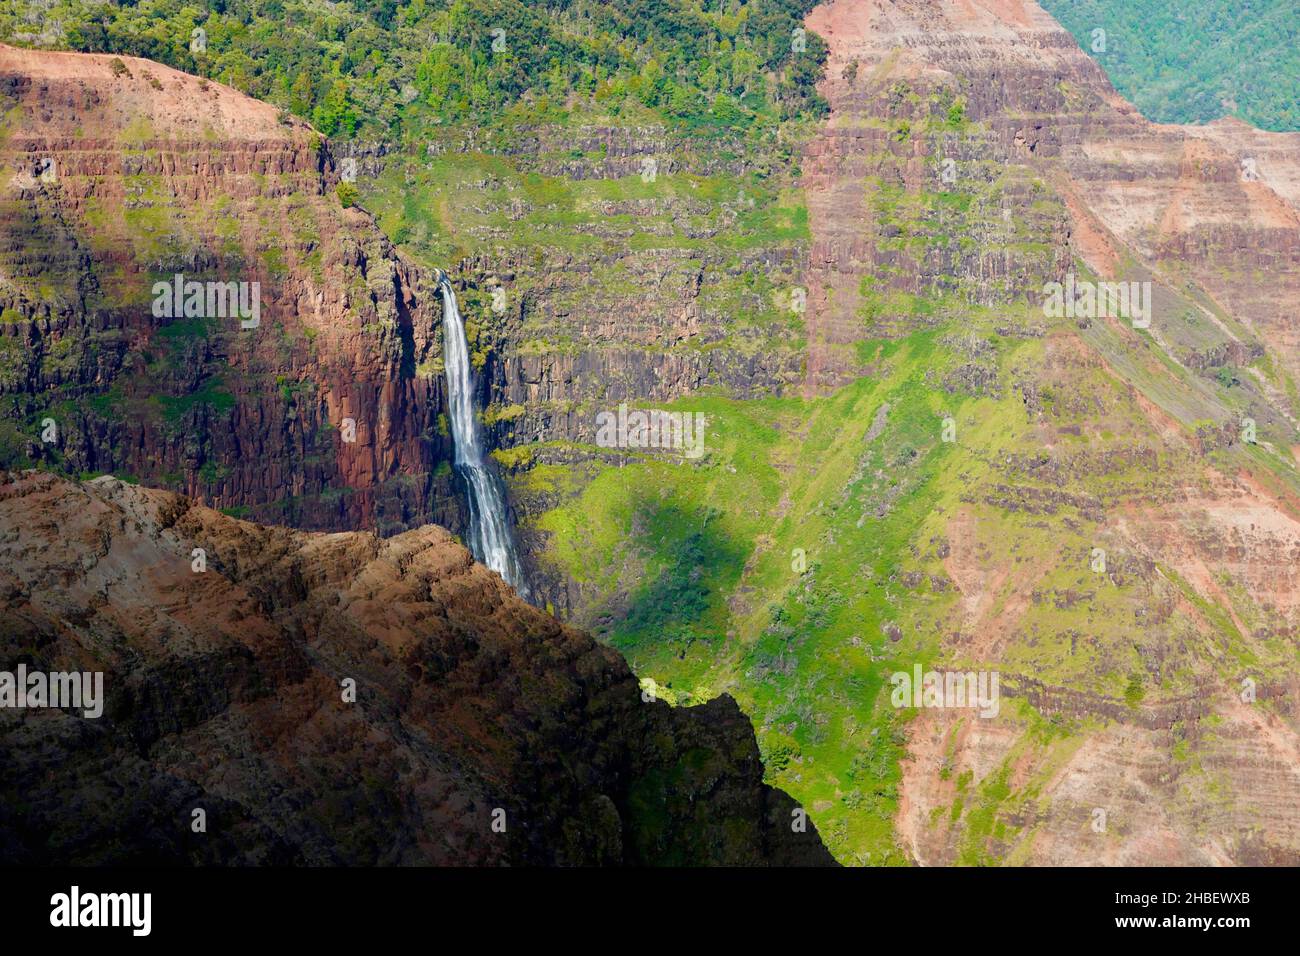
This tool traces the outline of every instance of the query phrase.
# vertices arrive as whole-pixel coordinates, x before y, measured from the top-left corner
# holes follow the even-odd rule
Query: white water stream
[[[495,473],[489,470],[473,405],[472,377],[466,335],[454,291],[444,273],[439,283],[444,305],[443,347],[451,426],[454,443],[454,466],[467,485],[470,516],[469,547],[477,559],[499,574],[525,598],[528,594],[505,506],[503,488]]]

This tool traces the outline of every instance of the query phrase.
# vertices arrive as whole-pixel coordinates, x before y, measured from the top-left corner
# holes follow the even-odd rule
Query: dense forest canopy
[[[1237,116],[1260,128],[1279,131],[1300,129],[1300,49],[1300,5],[1291,0],[1040,0],[1044,8],[1058,19],[1105,69],[1116,88],[1148,117],[1159,122],[1202,123],[1225,116]],[[1104,38],[1093,31],[1105,30]]]
[[[509,105],[562,106],[586,99],[614,107],[631,97],[698,133],[826,111],[814,87],[826,54],[822,38],[802,31],[802,19],[815,0],[336,0],[14,0],[0,9],[0,39],[18,44],[143,56],[219,80],[310,120],[329,135],[389,137],[429,120],[472,119],[485,122]],[[1267,130],[1300,130],[1300,89],[1282,80],[1300,71],[1300,22],[1294,0],[1043,0],[1043,4],[1103,66],[1121,93],[1158,122],[1203,122],[1233,114]]]
[[[698,132],[825,112],[814,86],[826,54],[822,39],[803,30],[802,18],[816,0],[485,0],[206,0],[21,0],[0,10],[0,39],[18,44],[142,56],[222,82],[308,119],[328,135],[388,137],[420,122],[475,118],[483,122],[512,104],[564,106],[585,98],[613,108],[629,97]]]

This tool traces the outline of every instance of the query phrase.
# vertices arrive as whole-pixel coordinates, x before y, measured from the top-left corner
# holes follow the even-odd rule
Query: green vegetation
[[[555,535],[554,559],[570,575],[626,611],[603,635],[679,703],[701,702],[723,691],[734,693],[755,719],[771,776],[813,811],[820,829],[843,859],[868,863],[902,863],[892,829],[906,719],[888,704],[888,674],[938,652],[930,627],[919,624],[952,608],[957,595],[922,584],[920,605],[909,609],[902,580],[904,558],[930,539],[938,514],[958,506],[959,486],[940,476],[958,470],[960,450],[941,441],[940,426],[948,397],[925,384],[925,369],[934,361],[935,333],[920,333],[902,342],[875,342],[882,374],[812,403],[794,399],[748,402],[699,398],[679,401],[674,407],[707,415],[708,454],[698,465],[654,459],[599,473],[572,504],[549,511],[539,526]],[[934,544],[905,566],[944,574]],[[990,405],[982,407],[980,435],[1005,425]],[[886,625],[898,621],[907,637],[898,645],[887,639]]]
[[[1067,28],[1106,71],[1116,88],[1148,117],[1159,122],[1202,123],[1224,116],[1237,116],[1264,130],[1300,130],[1300,88],[1294,79],[1300,72],[1300,22],[1294,0],[1211,0],[1190,4],[1182,0],[1042,0],[1042,6]],[[1105,49],[1094,49],[1094,30],[1105,30]]]
[[[995,661],[1005,686],[1028,680],[1092,696],[1101,708],[1145,709],[1214,681],[1287,667],[1295,651],[1271,636],[1280,619],[1229,578],[1194,587],[1172,568],[1150,565],[1100,517],[1102,509],[1133,508],[1148,521],[1167,502],[1207,481],[1200,462],[1152,434],[1150,412],[1133,394],[1132,384],[1183,422],[1232,420],[1224,401],[1242,390],[1180,366],[1143,337],[1099,322],[1082,331],[1069,322],[1026,337],[997,331],[1044,324],[1034,306],[973,307],[960,295],[899,293],[873,278],[861,288],[863,323],[894,334],[857,343],[856,355],[873,373],[825,396],[744,401],[698,394],[671,407],[706,415],[706,455],[695,463],[651,452],[604,468],[597,449],[569,447],[596,460],[583,471],[540,463],[517,479],[516,489],[555,502],[534,524],[549,540],[546,559],[591,598],[580,622],[617,647],[663,698],[684,706],[730,692],[754,719],[769,778],[807,807],[834,853],[845,863],[903,863],[895,829],[901,770],[915,712],[890,705],[888,677],[915,665],[975,669]],[[1011,752],[980,780],[952,770],[955,733],[944,744],[940,779],[957,790],[929,825],[954,829],[957,862],[981,866],[1025,859],[1034,834],[1014,821],[1035,816],[1048,782],[1096,726],[1042,713],[1004,693],[1002,716],[1016,732]],[[959,248],[966,220],[1000,208],[1000,189],[1027,187],[1014,179],[967,194],[919,192],[873,183],[872,209],[879,222],[924,256]],[[1260,445],[1223,450],[1225,473],[1254,457],[1294,493],[1296,470]],[[1210,318],[1189,306],[1182,325],[1162,328],[1172,351],[1209,334]],[[1017,253],[1037,271],[1049,268],[1045,252],[1025,243]],[[1109,365],[1069,360],[1086,340]],[[1098,546],[1110,554],[1106,574],[1089,565]],[[1003,223],[1009,239],[1033,230],[1027,222]],[[1033,204],[1030,215],[1051,216],[1048,204]]]
[[[1270,358],[1191,373],[1182,358],[1213,353],[1227,331],[1250,346],[1255,336],[1193,291],[1162,288],[1160,337],[1107,323],[1047,322],[1022,291],[1059,268],[1064,205],[1026,166],[964,159],[962,180],[937,190],[917,186],[916,164],[956,144],[977,158],[980,132],[957,92],[892,83],[890,98],[913,109],[870,121],[882,133],[864,185],[876,269],[853,287],[856,340],[841,349],[863,373],[830,394],[798,398],[806,331],[789,295],[812,237],[796,164],[813,119],[825,109],[812,88],[825,51],[820,39],[796,32],[810,0],[614,0],[610,2],[225,0],[207,12],[174,0],[108,5],[90,0],[55,0],[48,16],[65,24],[64,46],[147,56],[221,80],[309,119],[330,136],[394,140],[379,176],[337,186],[342,206],[364,205],[405,253],[431,267],[476,257],[505,266],[506,313],[494,309],[492,288],[470,282],[459,296],[475,368],[503,356],[568,356],[608,346],[639,358],[670,355],[716,371],[734,355],[796,370],[758,398],[740,399],[717,384],[670,407],[706,416],[706,454],[697,461],[554,441],[512,445],[514,423],[592,414],[599,396],[484,407],[480,420],[504,441],[492,454],[523,499],[550,579],[578,582],[580,623],[620,650],[663,700],[687,706],[730,692],[754,720],[769,779],[798,798],[843,862],[905,864],[895,825],[915,711],[889,703],[889,676],[914,666],[998,667],[1004,679],[1075,692],[1103,713],[1148,708],[1244,670],[1294,667],[1290,623],[1226,576],[1156,564],[1111,515],[1143,531],[1201,519],[1177,510],[1216,479],[1248,471],[1270,490],[1298,487],[1286,417],[1261,418],[1258,444],[1214,445],[1224,426],[1266,405],[1265,386],[1300,410],[1300,393],[1284,365]],[[1262,125],[1295,126],[1294,90],[1269,89],[1252,63],[1203,38],[1246,28],[1214,3],[1177,15],[1091,0],[1059,12],[1088,48],[1094,25],[1109,31],[1103,66],[1156,118],[1209,119],[1220,82],[1240,94],[1235,110]],[[64,385],[95,366],[96,341],[0,336],[0,387],[41,380],[51,409],[79,400],[101,419],[154,416],[171,432],[226,415],[252,385],[231,368],[173,385],[220,331],[204,320],[174,319],[159,329],[129,380],[92,397]],[[1045,716],[1019,696],[999,716],[1012,741],[980,777],[958,766],[960,717],[937,744],[944,793],[929,825],[953,830],[956,860],[976,866],[1021,859],[1045,785],[1093,728],[1087,721]],[[124,213],[86,200],[90,240],[100,259],[124,244],[138,261],[172,262],[192,234],[243,255],[223,197],[198,214],[179,207],[152,176],[126,177],[133,204]],[[304,265],[319,282],[333,252],[305,207],[283,217],[295,240],[248,249],[275,278]],[[632,785],[633,834],[654,834],[681,782],[711,772],[703,753]],[[656,340],[653,317],[592,347],[591,319],[631,314],[647,302],[689,302],[704,333]],[[354,492],[337,489],[226,513],[286,522]],[[11,403],[0,418],[0,464],[14,458],[37,431],[38,413]],[[1249,20],[1280,75],[1294,75],[1294,54],[1267,41],[1293,27],[1269,14]],[[281,374],[266,389],[290,407],[314,400],[313,385]],[[139,275],[98,276],[110,303],[142,300]],[[21,41],[35,2],[0,11],[0,37]],[[211,486],[230,476],[229,466],[205,456],[196,478]],[[127,146],[142,151],[153,133],[143,123],[128,130]],[[431,354],[410,371],[441,377],[441,358]],[[190,52],[190,34],[206,29],[207,50]],[[367,286],[354,274],[349,297],[364,302]],[[1168,534],[1213,538],[1195,523]],[[1180,741],[1174,758],[1193,765],[1194,749]],[[1108,553],[1109,571],[1089,566],[1096,549]],[[10,309],[0,325],[25,323]]]
[[[341,204],[345,208],[349,208],[357,204],[359,197],[359,192],[357,188],[353,183],[345,182],[340,182],[337,187],[337,194]]]
[[[823,41],[800,26],[813,0],[754,0],[698,3],[691,0],[549,0],[544,4],[513,0],[353,0],[324,4],[309,0],[224,0],[207,8],[180,0],[145,0],[120,4],[94,0],[17,0],[0,11],[0,41],[141,56],[220,81],[307,119],[329,136],[391,137],[439,121],[492,118],[521,100],[540,108],[581,98],[611,106],[629,98],[657,110],[684,128],[704,134],[742,128],[765,117],[780,119],[826,109],[814,88],[826,52]]]
[[[173,424],[179,424],[195,407],[204,406],[218,413],[225,413],[234,407],[234,397],[224,386],[219,377],[214,377],[202,384],[200,388],[191,393],[176,397],[162,396],[161,400],[166,421]]]
[[[657,262],[680,284],[702,272],[700,307],[727,332],[721,340],[684,342],[680,349],[723,348],[749,354],[789,352],[798,347],[801,318],[778,298],[795,280],[788,267],[766,268],[755,260],[766,250],[795,249],[808,240],[807,212],[801,193],[791,187],[786,175],[660,172],[649,182],[639,174],[583,178],[543,174],[527,166],[558,161],[550,154],[523,160],[512,159],[504,130],[489,152],[460,152],[432,157],[391,158],[383,175],[363,182],[365,207],[406,252],[433,267],[474,255],[493,255],[505,245],[530,267],[515,274],[508,291],[513,302],[540,286],[552,307],[584,311],[597,300],[616,312],[620,302],[637,309],[664,281]],[[469,288],[460,301],[476,366],[499,344],[501,318],[492,311],[490,291]],[[523,329],[514,331],[510,347],[522,353],[551,354],[588,347],[580,338],[568,336],[569,328],[541,314],[527,316]],[[545,279],[547,268],[574,255],[601,256],[609,264],[584,276],[583,283],[557,289]],[[688,168],[706,162],[686,134],[666,139],[663,157]],[[580,132],[592,118],[574,112],[560,128]],[[758,144],[753,155],[781,162],[770,147]],[[421,372],[441,371],[435,362]],[[613,117],[606,122],[641,122]]]

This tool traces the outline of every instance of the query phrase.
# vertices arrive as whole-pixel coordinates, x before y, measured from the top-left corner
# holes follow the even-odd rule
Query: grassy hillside
[[[673,406],[707,415],[707,456],[697,465],[653,456],[599,471],[577,497],[541,517],[540,526],[554,535],[553,560],[598,599],[586,623],[624,652],[639,675],[675,703],[699,703],[725,691],[737,696],[757,725],[770,777],[812,810],[831,849],[845,862],[888,865],[906,860],[893,828],[910,711],[891,706],[889,674],[923,666],[974,669],[995,658],[1005,687],[1042,683],[1125,706],[1195,694],[1203,682],[1234,683],[1245,673],[1285,671],[1295,658],[1284,621],[1225,577],[1222,604],[1207,601],[1172,568],[1149,563],[1158,541],[1128,541],[1099,517],[1103,509],[1150,508],[1210,482],[1210,468],[1230,474],[1247,464],[1295,485],[1294,467],[1279,452],[1236,446],[1202,462],[1150,432],[1148,415],[1122,378],[1091,361],[1060,372],[1062,358],[1087,352],[1078,331],[1060,322],[1038,337],[1008,338],[993,331],[1010,317],[991,309],[896,339],[863,343],[878,372],[826,398],[748,402],[694,397]],[[959,863],[1014,862],[1017,844],[1030,834],[1018,826],[1050,773],[1098,726],[1095,718],[1045,717],[1022,700],[1004,700],[1000,719],[1018,739],[1004,766],[977,784],[960,780],[943,825],[960,829]],[[977,392],[943,387],[940,372],[960,364],[963,349],[994,371],[997,387]],[[1085,336],[1101,349],[1131,353],[1135,336],[1097,328]],[[539,467],[527,475],[533,483],[564,482],[564,469]],[[1174,395],[1199,388],[1184,377],[1163,383]],[[1027,413],[1025,396],[1040,388],[1041,411]],[[1210,400],[1220,415],[1229,390],[1219,385]],[[1091,565],[1097,547],[1108,553],[1105,574]],[[1007,775],[1027,763],[1037,768],[1027,779]],[[1011,607],[1026,591],[1034,595],[1031,607]]]

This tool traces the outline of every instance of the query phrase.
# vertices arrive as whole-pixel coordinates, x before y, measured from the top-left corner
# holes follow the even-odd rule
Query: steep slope
[[[619,104],[515,112],[486,130],[468,123],[432,131],[427,138],[391,147],[354,143],[361,200],[409,257],[424,264],[444,263],[467,284],[461,303],[489,402],[483,419],[519,512],[522,544],[533,554],[546,548],[546,534],[532,520],[554,505],[557,487],[625,458],[624,450],[598,446],[596,417],[626,402],[635,408],[662,408],[704,389],[746,399],[798,391],[804,376],[803,310],[795,297],[807,244],[806,210],[793,184],[790,136],[800,135],[798,123],[747,133],[725,129],[689,136],[631,98]],[[558,609],[582,602],[580,586],[542,565],[539,589]]]
[[[1296,135],[1260,133],[1236,121],[1189,128],[1151,124],[1116,95],[1100,69],[1048,15],[1031,3],[841,3],[821,5],[808,20],[832,44],[823,91],[833,105],[833,119],[809,152],[816,171],[809,181],[813,233],[818,243],[847,243],[856,223],[871,225],[869,195],[847,204],[824,179],[849,187],[870,178],[869,159],[908,123],[926,122],[936,136],[901,136],[910,149],[893,151],[882,171],[887,180],[895,167],[908,189],[962,187],[990,179],[989,164],[997,162],[1002,184],[1020,170],[1031,170],[1046,182],[1049,197],[1064,201],[1072,220],[1069,230],[1031,222],[1033,240],[1055,242],[1057,258],[1048,279],[1064,274],[1061,248],[1081,257],[1103,278],[1137,278],[1123,256],[1134,256],[1177,294],[1189,279],[1223,316],[1194,316],[1186,325],[1165,323],[1154,332],[1177,358],[1214,366],[1234,354],[1239,365],[1259,356],[1252,334],[1267,336],[1281,360],[1293,364],[1297,352],[1283,313],[1299,296]],[[1001,282],[999,260],[1025,257],[1021,244],[980,235],[981,262],[926,262],[906,263],[921,270],[910,291],[976,273],[984,287],[970,297],[982,305],[991,300],[987,286],[996,281],[995,298],[1040,300],[1040,283]],[[851,322],[859,302],[841,295],[832,307],[809,312],[823,323]],[[979,131],[933,128],[936,118],[955,128],[954,115],[979,123]],[[829,196],[843,223],[817,216]],[[879,274],[881,264],[865,261],[849,274]],[[1035,210],[1029,202],[1011,211],[1016,224]]]
[[[1115,92],[1097,65],[1035,4],[1018,0],[840,0],[817,7],[806,21],[830,46],[822,89],[831,117],[803,149],[809,237],[805,398],[695,401],[709,415],[708,454],[698,463],[635,460],[600,473],[538,521],[555,536],[548,556],[583,585],[573,618],[605,636],[678,699],[699,700],[727,690],[754,716],[772,777],[810,807],[833,851],[846,863],[1283,863],[1300,859],[1300,669],[1300,477],[1295,464],[1297,255],[1296,134],[1264,134],[1229,122],[1185,129],[1148,123]],[[892,705],[890,677],[917,667],[999,674],[1003,697],[998,714]],[[1069,280],[1150,282],[1149,325],[1140,314],[1052,314],[1047,284]]]
[[[1225,126],[1186,129],[1149,124],[1117,96],[1099,70],[1058,26],[1032,3],[840,3],[822,5],[808,20],[831,45],[824,93],[833,105],[828,147],[840,189],[865,186],[869,213],[850,223],[811,216],[815,242],[845,241],[863,221],[879,235],[935,235],[892,216],[884,228],[872,221],[891,185],[915,196],[935,189],[974,195],[975,217],[958,228],[978,240],[981,261],[934,261],[933,239],[902,274],[902,291],[936,297],[945,281],[993,281],[1008,313],[988,340],[966,339],[977,377],[946,381],[948,392],[1019,394],[1023,414],[1004,421],[1000,436],[980,427],[994,411],[977,412],[943,471],[965,480],[951,517],[927,522],[960,602],[940,619],[939,658],[1000,670],[1010,692],[1032,704],[1028,719],[992,721],[926,710],[911,727],[896,822],[910,854],[924,862],[1008,860],[1061,863],[1282,862],[1297,854],[1296,624],[1297,480],[1290,453],[1295,416],[1293,312],[1300,299],[1294,169],[1300,138]],[[1041,308],[1043,280],[1062,280],[1066,268],[1104,280],[1155,281],[1150,337],[1113,319],[1080,317],[1074,330],[1037,314],[1029,323],[1043,348],[1014,349],[994,380],[984,373],[1025,299]],[[861,127],[929,124],[951,97],[974,128],[928,137],[908,152],[894,148],[876,170],[884,185],[859,172]],[[883,322],[917,325],[888,306],[875,313],[841,297],[809,324],[860,321],[858,336],[877,334]],[[1024,285],[1000,277],[1029,252],[1016,236],[991,234],[998,214],[1018,232],[1055,245]],[[1106,702],[1105,675],[1127,672],[1126,706]],[[853,272],[879,284],[881,239]],[[983,188],[1028,177],[1032,186],[1020,197]],[[1240,439],[1245,418],[1258,426],[1261,455]],[[925,629],[933,616],[900,606]],[[809,180],[813,211],[823,189]],[[1043,213],[1066,223],[1044,229]],[[1242,701],[1245,681],[1259,694]]]
[[[542,97],[520,101],[488,128],[459,121],[401,143],[348,144],[363,202],[413,262],[454,265],[488,407],[483,419],[509,475],[544,595],[576,623],[613,642],[667,699],[702,702],[728,691],[756,721],[770,778],[799,798],[841,861],[865,863],[1280,863],[1300,855],[1297,785],[1300,479],[1296,469],[1299,141],[1227,121],[1189,129],[1146,122],[1051,17],[1023,0],[840,0],[817,7],[805,24],[831,47],[821,92],[832,108],[827,124],[791,122],[689,136],[612,82],[562,107]],[[595,445],[596,415],[623,402],[704,413],[706,453],[700,458]],[[997,716],[892,706],[889,677],[918,666],[997,671],[1005,698]],[[1125,315],[1049,315],[1045,284],[1070,279],[1151,282],[1149,325]],[[374,523],[388,531],[426,506],[401,504]],[[437,389],[436,342],[414,367]],[[29,398],[21,433],[38,436],[42,404]],[[323,191],[337,175],[323,158]]]
[[[0,48],[0,447],[0,459],[11,465],[36,461],[76,474],[118,473],[194,495],[210,505],[270,521],[327,529],[374,527],[393,531],[434,520],[462,527],[450,472],[450,437],[438,418],[444,403],[438,328],[442,312],[432,278],[400,257],[366,214],[339,201],[335,163],[323,139],[304,123],[220,85],[141,59]],[[243,284],[248,312],[236,315],[205,296],[176,310],[160,307],[156,283],[172,283],[179,273],[186,282]]]
[[[169,493],[138,488],[105,476],[82,484],[31,471],[0,475],[0,659],[5,669],[103,671],[106,701],[103,716],[92,720],[68,710],[1,710],[0,859],[10,863],[542,864],[823,864],[831,861],[813,829],[796,827],[796,805],[764,783],[752,730],[729,698],[684,711],[647,698],[618,655],[524,603],[437,526],[383,540],[365,533],[310,534],[240,522]],[[195,809],[205,810],[205,831],[195,831]]]

